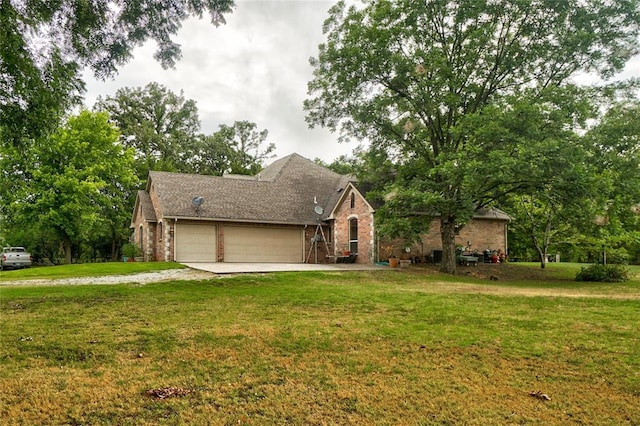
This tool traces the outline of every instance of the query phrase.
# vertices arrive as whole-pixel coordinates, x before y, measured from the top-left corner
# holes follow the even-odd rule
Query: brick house
[[[498,209],[492,208],[490,209],[480,209],[476,211],[473,218],[456,234],[456,245],[464,251],[482,254],[486,252],[497,252],[508,253],[507,226],[511,219],[509,215]],[[406,247],[399,239],[391,244],[387,244],[386,248],[392,246],[396,249],[395,255],[406,258],[412,258],[416,257],[429,262],[438,261],[439,252],[442,248],[439,219],[433,219],[430,224],[429,231],[422,235],[420,242],[409,246],[409,250],[405,251]],[[387,253],[382,253],[386,250],[381,250],[381,257],[389,253],[387,248]]]
[[[291,154],[272,163],[255,176],[228,175],[220,177],[164,172],[150,172],[145,190],[138,191],[132,218],[133,240],[141,248],[145,261],[218,262],[328,263],[344,261],[362,263],[371,263],[378,260],[374,210],[356,186],[353,176],[338,174],[297,154]],[[506,219],[488,214],[488,219],[474,218],[461,235],[461,240],[472,239],[479,244],[506,250]],[[437,225],[435,220],[419,249],[432,250],[440,246]]]
[[[162,172],[150,172],[145,190],[138,192],[132,219],[133,239],[142,250],[145,260],[191,262],[248,262],[319,263],[342,261],[369,263],[374,261],[374,210],[354,185],[353,177],[338,174],[295,153],[276,161],[254,176],[229,175],[221,177]]]

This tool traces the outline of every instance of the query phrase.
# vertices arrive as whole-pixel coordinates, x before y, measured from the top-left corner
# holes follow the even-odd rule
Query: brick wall
[[[374,218],[373,211],[358,191],[349,186],[345,195],[336,210],[333,227],[327,226],[323,227],[328,244],[318,243],[318,263],[332,262],[333,258],[328,256],[330,251],[333,256],[341,254],[349,249],[349,221],[354,218],[358,224],[358,263],[369,263],[376,260],[376,248],[374,232]],[[161,218],[160,211],[156,211],[158,223],[147,223],[139,207],[133,222],[134,243],[140,245],[140,225],[142,225],[143,239],[143,250],[146,261],[174,261],[174,242],[175,220]],[[507,251],[506,222],[502,220],[486,219],[474,219],[464,227],[456,238],[456,244],[467,247],[467,242],[471,242],[471,250],[483,251],[487,249]],[[440,223],[436,218],[431,224],[429,232],[423,236],[422,243],[413,246],[410,253],[403,256],[420,256],[431,253],[434,249],[441,250]],[[316,226],[307,226],[304,231],[304,261],[308,258],[310,263],[315,263],[315,252],[308,256],[309,250],[313,250],[311,240],[316,230]],[[218,223],[218,247],[217,258],[219,262],[224,262],[224,225],[243,225],[239,223]],[[152,187],[149,193],[156,209],[157,196]],[[397,249],[395,255],[401,255],[402,243],[397,241],[393,243]],[[353,208],[350,201],[352,192],[354,196]],[[381,252],[381,260],[385,259],[387,255]],[[381,246],[390,244],[382,241]]]
[[[161,241],[159,232],[153,233],[158,237],[154,240],[149,240],[149,244],[154,243],[155,247],[148,260],[167,261],[175,261],[175,230],[176,222],[172,219],[162,219],[158,223],[157,230],[162,222],[162,239]],[[224,262],[224,234],[225,226],[247,226],[247,223],[235,222],[208,222],[209,224],[217,226],[217,262]],[[307,226],[304,230],[304,239],[303,243],[304,253],[303,261],[307,259],[308,253],[311,248],[311,239],[314,235],[316,230],[316,226]],[[318,263],[326,263],[332,261],[327,257],[328,253],[325,243],[318,243]],[[140,223],[143,224],[144,232],[148,234],[148,224],[137,217],[135,232],[136,238],[140,238],[138,232]],[[259,224],[251,224],[251,226],[262,227],[276,227],[281,228],[287,226],[281,225]],[[324,226],[323,230],[327,239],[331,236],[329,226]],[[315,263],[315,252],[309,256],[309,263]],[[200,223],[197,221],[181,221],[181,223]],[[300,228],[300,226],[291,225],[291,227]],[[328,242],[329,247],[332,247],[332,243]]]
[[[157,225],[156,223],[152,223],[146,222],[145,232],[144,233],[145,241],[143,250],[143,256],[145,261],[155,261],[155,250],[156,246],[155,242],[157,237],[156,229]]]
[[[149,193],[156,214],[157,222],[147,222],[143,214],[141,206],[138,207],[133,223],[133,242],[140,247],[140,227],[142,226],[143,239],[142,250],[144,255],[145,261],[174,261],[173,239],[175,222],[162,217],[161,212],[158,208],[158,198],[152,184]]]
[[[171,255],[168,251],[169,243],[169,239],[170,229],[171,222],[164,219],[159,220],[156,226],[156,238],[154,242],[154,258],[149,260],[162,261],[166,261],[170,260]]]
[[[323,225],[323,230],[327,240],[326,244],[322,242],[317,244],[318,254],[317,258],[319,263],[333,262],[334,258],[329,256],[339,254],[349,249],[349,230],[350,220],[357,220],[358,229],[357,236],[358,253],[357,263],[369,263],[374,260],[375,244],[373,210],[358,191],[349,185],[340,205],[337,209],[333,226]],[[136,243],[139,243],[140,224],[143,229],[145,259],[151,261],[175,261],[175,220],[163,218],[162,213],[158,208],[158,198],[152,183],[149,193],[157,218],[157,223],[147,223],[142,215],[142,209],[139,207],[134,223],[134,236]],[[304,229],[304,262],[308,259],[310,263],[314,263],[316,259],[314,249],[311,241],[316,231],[316,226],[310,225]],[[247,225],[242,223],[217,223],[218,234],[217,261],[224,262],[224,227],[234,225]],[[261,226],[256,223],[252,226]],[[352,193],[354,198],[352,203]]]
[[[328,256],[332,253],[333,246],[333,242],[331,230],[330,226],[322,226],[322,230],[324,234],[326,241],[318,241],[315,246],[312,244],[312,240],[316,234],[317,226],[310,226],[305,227],[304,234],[304,261],[307,263],[316,263],[315,247],[317,247],[317,264],[328,263],[332,263],[333,259]],[[318,229],[318,237],[323,237]]]
[[[334,255],[339,255],[344,251],[349,251],[350,247],[349,234],[350,220],[357,220],[357,240],[358,250],[356,263],[371,263],[374,258],[374,217],[372,209],[359,192],[352,187],[348,186],[345,194],[336,210],[333,233],[334,249]]]
[[[506,232],[507,222],[503,220],[487,219],[472,219],[460,232],[456,237],[456,245],[464,246],[466,251],[468,242],[472,243],[469,250],[481,252],[485,250],[499,250],[506,252],[507,247]],[[432,250],[442,250],[439,219],[433,219],[428,233],[423,235],[422,240],[422,244],[416,244],[411,247],[411,256],[416,255],[420,256],[430,254]],[[403,245],[396,241],[395,246]]]
[[[132,225],[133,229],[132,241],[130,241],[141,249],[145,261],[151,261],[155,260],[155,244],[154,244],[156,236],[156,224],[147,222],[145,217],[143,216],[142,209],[138,208]]]
[[[166,239],[164,246],[165,254],[165,261],[175,261],[175,232],[176,220],[164,220],[165,226],[164,224]]]

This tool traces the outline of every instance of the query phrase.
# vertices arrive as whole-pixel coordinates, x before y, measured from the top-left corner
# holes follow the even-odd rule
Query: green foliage
[[[593,91],[571,84],[569,79],[580,72],[595,72],[607,78],[620,69],[639,49],[637,42],[640,26],[638,1],[593,5],[574,0],[563,2],[478,2],[474,0],[426,2],[388,0],[347,7],[343,1],[333,7],[325,24],[326,43],[320,45],[318,58],[311,59],[314,72],[305,106],[308,123],[341,131],[342,137],[367,138],[376,152],[384,151],[395,166],[395,173],[383,188],[385,192],[398,193],[396,217],[404,219],[416,211],[440,215],[443,227],[444,270],[455,271],[455,231],[472,217],[474,209],[502,202],[507,194],[550,181],[566,163],[556,152],[586,120],[595,114]]]
[[[41,229],[35,226],[25,226],[19,225],[20,221],[13,218],[6,221],[6,225],[2,229],[8,245],[25,246],[32,255],[34,265],[45,265],[58,264],[64,261],[64,254],[60,249],[60,241],[58,236],[52,229]]]
[[[554,155],[559,166],[553,167],[553,179],[536,186],[530,186],[520,193],[509,195],[507,208],[515,219],[509,228],[518,235],[513,241],[526,238],[542,259],[552,246],[556,250],[564,250],[567,257],[591,262],[605,246],[610,261],[626,263],[633,260],[640,223],[640,216],[636,210],[640,196],[640,176],[637,172],[640,167],[640,129],[635,118],[640,111],[638,101],[623,101],[614,104],[596,122],[584,136],[574,136],[571,143],[561,144],[545,155]]]
[[[86,67],[92,69],[98,78],[112,77],[120,66],[131,58],[133,49],[149,39],[156,41],[158,48],[154,56],[165,67],[172,67],[181,56],[181,48],[172,39],[184,20],[192,16],[200,17],[207,11],[215,25],[224,22],[223,13],[231,12],[234,0],[148,0],[125,2],[110,0],[60,0],[56,1],[0,1],[0,26],[3,30],[0,45],[0,137],[16,145],[33,138],[42,137],[57,126],[62,115],[71,105],[78,102],[84,87],[79,74]]]
[[[636,100],[619,102],[609,109],[599,122],[584,136],[591,149],[591,155],[589,160],[597,171],[597,178],[602,189],[598,195],[603,199],[600,210],[596,212],[600,219],[591,223],[592,235],[600,239],[600,243],[611,248],[622,244],[630,249],[633,242],[638,243],[638,236],[640,232],[640,164],[640,125],[637,118],[640,113],[640,101]]]
[[[630,280],[630,272],[628,268],[620,265],[613,265],[595,264],[586,268],[582,268],[575,278],[576,281],[601,282],[625,282]]]
[[[176,94],[158,83],[151,83],[142,88],[123,88],[118,90],[115,95],[98,100],[94,106],[95,110],[107,111],[120,129],[123,142],[135,152],[136,172],[140,180],[145,181],[149,171],[154,170],[216,175],[227,173],[240,174],[256,174],[262,167],[263,161],[268,158],[275,149],[275,144],[266,144],[268,133],[267,129],[258,132],[256,123],[245,121],[237,121],[231,126],[223,124],[219,126],[219,130],[211,135],[200,134],[200,124],[197,107],[194,100],[184,98],[183,94]]]
[[[118,142],[119,131],[108,121],[107,113],[93,113],[84,111],[77,115],[69,118],[65,125],[52,134],[50,138],[34,141],[28,148],[24,147],[18,157],[2,157],[3,162],[9,166],[2,178],[11,185],[12,192],[3,194],[3,208],[9,229],[29,228],[36,230],[36,236],[47,236],[63,245],[66,262],[71,261],[73,247],[98,236],[114,242],[114,246],[120,246],[121,230],[130,218],[131,207],[130,198],[138,182],[132,170],[133,154]]]
[[[122,246],[122,255],[131,259],[140,256],[142,256],[142,251],[138,245],[131,243],[127,243]]]
[[[254,175],[262,169],[264,160],[272,157],[276,145],[272,143],[266,144],[268,133],[266,129],[259,131],[256,124],[248,121],[236,121],[231,126],[223,124],[219,126],[219,130],[210,136],[205,136],[198,139],[201,143],[196,145],[194,150],[185,162],[186,170],[195,173],[220,175],[226,173],[246,175]],[[211,161],[217,161],[216,166],[212,167]]]
[[[356,156],[351,157],[345,155],[341,155],[330,163],[325,162],[319,158],[315,158],[314,162],[335,172],[342,175],[355,175],[358,169],[359,162],[359,158]]]
[[[190,99],[185,99],[182,92],[178,95],[158,83],[153,82],[144,87],[119,89],[113,97],[98,98],[93,110],[106,111],[116,123],[122,135],[123,143],[134,150],[136,161],[136,171],[140,180],[146,180],[149,170],[175,171],[180,170],[181,162],[185,160],[184,150],[193,143],[200,128],[200,124],[196,102]]]

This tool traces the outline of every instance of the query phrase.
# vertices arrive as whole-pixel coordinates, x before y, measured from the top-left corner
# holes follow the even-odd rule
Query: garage
[[[177,223],[175,233],[176,261],[181,262],[217,262],[217,228],[215,225],[197,224]]]
[[[303,263],[303,233],[302,228],[257,227],[247,226],[224,226],[224,262],[285,263]]]

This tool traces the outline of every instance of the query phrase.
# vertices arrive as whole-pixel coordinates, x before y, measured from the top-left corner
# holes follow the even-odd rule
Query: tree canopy
[[[213,24],[217,25],[224,22],[223,14],[231,12],[234,0],[144,0],[134,1],[102,0],[48,0],[42,1],[2,0],[0,4],[0,26],[4,34],[0,38],[0,138],[18,143],[25,137],[30,138],[37,137],[54,129],[70,105],[76,104],[85,87],[79,75],[83,68],[89,67],[99,79],[114,76],[118,67],[130,60],[134,48],[149,40],[157,42],[156,59],[165,67],[172,67],[181,56],[180,46],[172,40],[184,20],[191,16],[200,17],[207,12]]]
[[[119,89],[114,96],[99,98],[94,106],[94,110],[108,112],[111,118],[119,127],[123,143],[134,151],[137,176],[143,181],[146,180],[149,170],[157,170],[216,175],[227,173],[240,174],[255,174],[262,168],[264,160],[270,157],[275,148],[274,143],[267,143],[268,130],[258,130],[256,124],[245,120],[235,122],[231,125],[221,124],[216,132],[210,135],[202,134],[197,106],[194,100],[185,98],[182,92],[177,94],[157,83],[153,82],[143,87]]]
[[[99,98],[94,106],[95,110],[108,112],[119,128],[125,145],[133,149],[136,157],[136,170],[139,177],[144,181],[149,170],[179,170],[181,162],[186,160],[183,154],[187,146],[193,143],[200,129],[200,123],[196,102],[191,99],[185,99],[183,93],[176,94],[160,84],[153,82],[144,87],[130,88],[120,88],[115,94],[104,99]]]
[[[325,24],[326,43],[320,45],[318,57],[311,60],[315,76],[309,84],[309,97],[305,102],[308,123],[340,131],[343,137],[368,138],[374,150],[387,152],[398,170],[384,189],[387,195],[381,216],[397,223],[389,228],[412,233],[419,228],[401,224],[426,215],[440,218],[443,249],[443,271],[455,272],[455,234],[473,215],[474,209],[493,205],[511,192],[553,180],[553,167],[562,167],[559,147],[573,139],[572,134],[594,115],[594,89],[576,85],[572,79],[579,73],[594,73],[605,79],[615,75],[639,49],[640,11],[639,1],[599,2],[530,0],[520,1],[433,0],[421,2],[406,0],[366,1],[363,7],[347,6],[342,1],[332,8]]]
[[[275,147],[275,143],[267,143],[268,132],[266,129],[258,130],[255,123],[244,120],[235,122],[231,125],[221,124],[216,132],[211,135],[200,135],[192,145],[187,148],[184,162],[182,166],[182,171],[192,173],[202,174],[221,175],[227,173],[245,175],[254,175],[262,169],[264,161],[272,157]]]
[[[517,245],[525,238],[530,241],[529,245],[537,251],[543,268],[549,250],[553,247],[558,252],[562,251],[571,260],[599,260],[603,250],[609,251],[615,261],[624,262],[640,259],[635,256],[640,240],[640,162],[640,129],[635,118],[640,112],[637,100],[617,102],[583,135],[575,135],[573,144],[566,143],[558,147],[564,151],[558,157],[563,163],[553,168],[554,178],[528,190],[508,196],[507,207],[515,219],[510,227]]]
[[[3,194],[3,214],[12,229],[35,229],[55,240],[64,248],[66,263],[71,262],[72,249],[99,236],[119,245],[121,228],[130,220],[131,205],[129,200],[138,183],[132,168],[133,159],[132,152],[120,145],[117,127],[109,123],[107,114],[84,111],[70,119],[49,137],[40,139],[27,147],[22,147],[22,154],[14,156],[2,156],[3,174],[1,182],[12,190]],[[16,162],[16,158],[25,158],[20,162]]]

